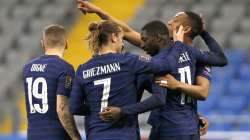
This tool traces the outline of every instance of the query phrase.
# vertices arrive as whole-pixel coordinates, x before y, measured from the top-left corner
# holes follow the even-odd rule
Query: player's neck
[[[55,55],[61,57],[59,58],[63,58],[63,52],[61,52],[57,50],[49,50],[45,52],[45,55]]]
[[[184,37],[184,42],[183,43],[189,46],[192,46],[193,42],[193,40],[187,37],[185,39]]]
[[[117,53],[117,51],[111,47],[107,46],[104,46],[100,49],[99,54],[99,55],[111,53]]]

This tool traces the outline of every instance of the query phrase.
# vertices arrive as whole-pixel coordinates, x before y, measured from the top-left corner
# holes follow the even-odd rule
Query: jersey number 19
[[[26,82],[28,85],[28,97],[30,109],[30,113],[32,114],[37,112],[43,114],[44,114],[48,111],[49,105],[48,107],[47,87],[47,83],[44,77],[39,77],[33,80],[33,78],[32,77],[28,77],[27,79],[26,77]],[[35,97],[36,99],[40,99],[42,100],[42,104],[40,107],[40,104],[33,104],[33,97]],[[41,85],[41,91],[39,94],[39,85]]]

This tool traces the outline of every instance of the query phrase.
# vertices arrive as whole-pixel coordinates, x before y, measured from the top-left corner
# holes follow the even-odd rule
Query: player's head
[[[50,25],[46,27],[45,28],[43,32],[43,38],[41,42],[42,44],[42,46],[45,51],[56,50],[61,51],[63,53],[64,51],[67,47],[66,32],[63,26],[59,25]]]
[[[193,40],[194,38],[202,32],[203,28],[203,23],[201,17],[197,14],[193,12],[189,11],[183,11],[185,12],[180,12],[176,14],[174,18],[168,22],[168,28],[170,32],[170,37],[172,37],[173,29],[177,29],[177,32],[181,24],[184,28],[184,31],[188,32],[185,35],[191,39]]]
[[[123,32],[119,25],[114,22],[109,20],[105,20],[98,23],[94,22],[89,25],[89,31],[90,33],[87,39],[89,43],[90,48],[94,54],[98,54],[99,53],[103,50],[107,49],[111,50],[110,49],[118,53],[119,53],[122,51],[123,47]]]
[[[169,42],[169,32],[167,27],[163,22],[156,20],[157,21],[152,21],[146,24],[142,29],[141,36],[142,41],[143,39],[144,45],[143,43],[143,48],[148,54],[153,55],[157,54],[161,48],[165,47]]]

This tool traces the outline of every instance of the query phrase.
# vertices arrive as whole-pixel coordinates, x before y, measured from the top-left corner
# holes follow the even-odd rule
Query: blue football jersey
[[[70,140],[70,138],[66,131],[61,124],[57,114],[56,107],[56,103],[57,95],[61,95],[69,97],[71,92],[72,80],[75,74],[72,66],[57,56],[51,55],[45,55],[37,58],[29,62],[24,66],[23,71],[23,77],[25,93],[26,105],[27,114],[28,122],[28,130],[27,135],[29,140]]]
[[[119,121],[107,122],[101,120],[99,116],[99,112],[101,112],[104,107],[111,106],[115,106],[120,107],[136,103],[137,102],[137,98],[136,75],[143,73],[166,73],[169,68],[168,63],[164,62],[164,63],[159,59],[145,57],[134,55],[128,53],[122,54],[117,54],[110,53],[106,54],[100,55],[95,56],[86,63],[79,66],[76,73],[76,77],[74,83],[70,100],[71,108],[72,112],[76,111],[84,104],[88,104],[90,108],[90,114],[85,117],[85,129],[87,136],[88,140],[131,140],[137,140],[138,135],[137,130],[138,126],[137,121],[137,115],[125,116]]]
[[[168,89],[168,93],[166,99],[166,104],[163,108],[153,110],[151,114],[149,119],[149,123],[154,126],[160,127],[159,130],[160,137],[168,136],[185,135],[198,134],[198,125],[197,104],[197,100],[187,95],[179,90],[172,90]],[[206,77],[210,77],[207,72],[205,76],[203,71],[204,67],[202,70],[196,69],[196,65],[202,62],[206,63],[207,56],[201,52],[197,49],[193,47],[184,45],[180,42],[175,42],[175,46],[164,50],[159,54],[154,57],[163,57],[167,55],[172,57],[168,60],[172,62],[171,70],[170,74],[180,81],[190,84],[195,84],[195,79],[196,75],[200,75],[200,73]]]

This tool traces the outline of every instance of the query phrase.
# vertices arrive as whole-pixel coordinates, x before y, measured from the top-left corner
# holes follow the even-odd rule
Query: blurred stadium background
[[[209,98],[205,101],[199,103],[199,111],[207,117],[210,122],[210,126],[208,134],[202,139],[207,140],[233,140],[250,140],[250,36],[250,0],[118,0],[93,0],[93,2],[110,13],[114,16],[129,23],[132,27],[138,30],[147,22],[156,19],[160,19],[166,22],[178,12],[184,10],[191,10],[202,14],[205,19],[207,29],[217,40],[223,47],[229,59],[229,65],[224,68],[214,68],[212,73],[213,75]],[[40,41],[43,28],[47,25],[54,23],[65,25],[69,33],[69,48],[65,55],[65,59],[76,67],[81,63],[85,62],[91,55],[84,39],[87,33],[87,27],[90,22],[99,20],[98,16],[92,15],[82,16],[76,9],[75,0],[0,0],[0,140],[17,140],[25,139],[25,132],[27,125],[23,91],[22,86],[22,66],[30,59],[42,54],[40,47]],[[140,115],[140,122],[143,138],[146,138],[150,129],[146,122],[148,113]],[[143,53],[127,43],[126,50],[136,53]],[[201,39],[197,38],[194,44],[204,49],[205,45]],[[77,117],[78,126],[83,126],[83,118]]]

